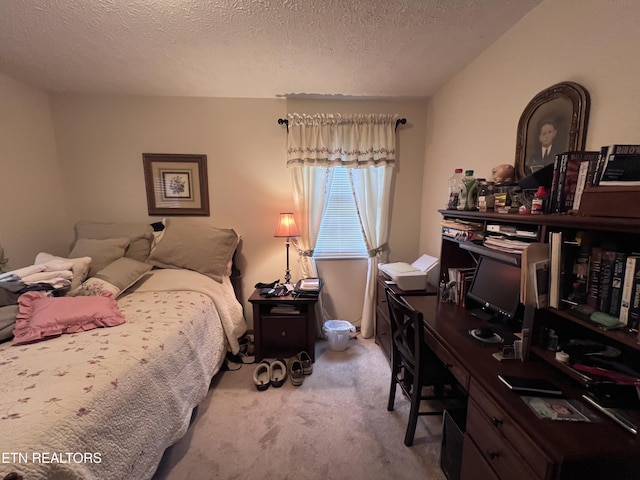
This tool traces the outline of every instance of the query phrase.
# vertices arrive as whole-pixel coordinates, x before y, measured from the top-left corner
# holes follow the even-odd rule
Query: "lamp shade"
[[[296,225],[293,213],[280,213],[278,222],[276,230],[274,237],[296,237],[300,235],[300,234]]]

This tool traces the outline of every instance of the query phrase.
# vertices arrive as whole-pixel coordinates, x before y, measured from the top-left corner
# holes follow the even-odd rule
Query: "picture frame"
[[[148,210],[149,215],[157,215],[168,216],[172,215],[209,216],[208,180],[207,175],[207,156],[200,154],[169,154],[143,153],[143,164]]]
[[[519,120],[517,133],[516,152],[514,167],[517,181],[524,178],[552,163],[556,154],[567,151],[583,150],[585,144],[590,106],[590,98],[587,89],[576,82],[560,82],[540,92],[528,103]],[[543,151],[543,141],[548,143],[550,138],[552,142],[547,151]]]

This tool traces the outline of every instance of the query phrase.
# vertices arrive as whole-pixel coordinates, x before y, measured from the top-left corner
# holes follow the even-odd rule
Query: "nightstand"
[[[260,290],[256,289],[248,300],[253,305],[253,320],[255,353],[256,363],[264,358],[291,357],[305,350],[310,356],[315,363],[315,343],[316,337],[315,310],[316,298],[295,298],[289,295],[280,297],[267,298],[260,296]]]

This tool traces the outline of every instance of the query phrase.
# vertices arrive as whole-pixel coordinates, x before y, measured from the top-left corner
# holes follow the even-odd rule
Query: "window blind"
[[[327,207],[322,219],[316,246],[314,250],[314,258],[356,258],[367,257],[367,251],[349,179],[348,169],[341,167],[334,167],[333,179],[330,189]]]

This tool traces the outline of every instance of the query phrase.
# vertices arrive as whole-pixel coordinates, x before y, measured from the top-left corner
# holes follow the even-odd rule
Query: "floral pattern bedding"
[[[194,272],[159,270],[153,272],[150,281],[117,301],[127,320],[122,325],[65,335],[29,345],[13,346],[9,343],[0,344],[0,478],[14,471],[29,479],[143,479],[152,477],[165,449],[182,437],[187,430],[192,410],[206,395],[212,376],[220,369],[228,347],[229,323],[237,333],[245,328],[240,304],[229,299],[230,281],[223,285]],[[232,317],[221,321],[219,310]],[[185,280],[195,286],[183,285]]]

